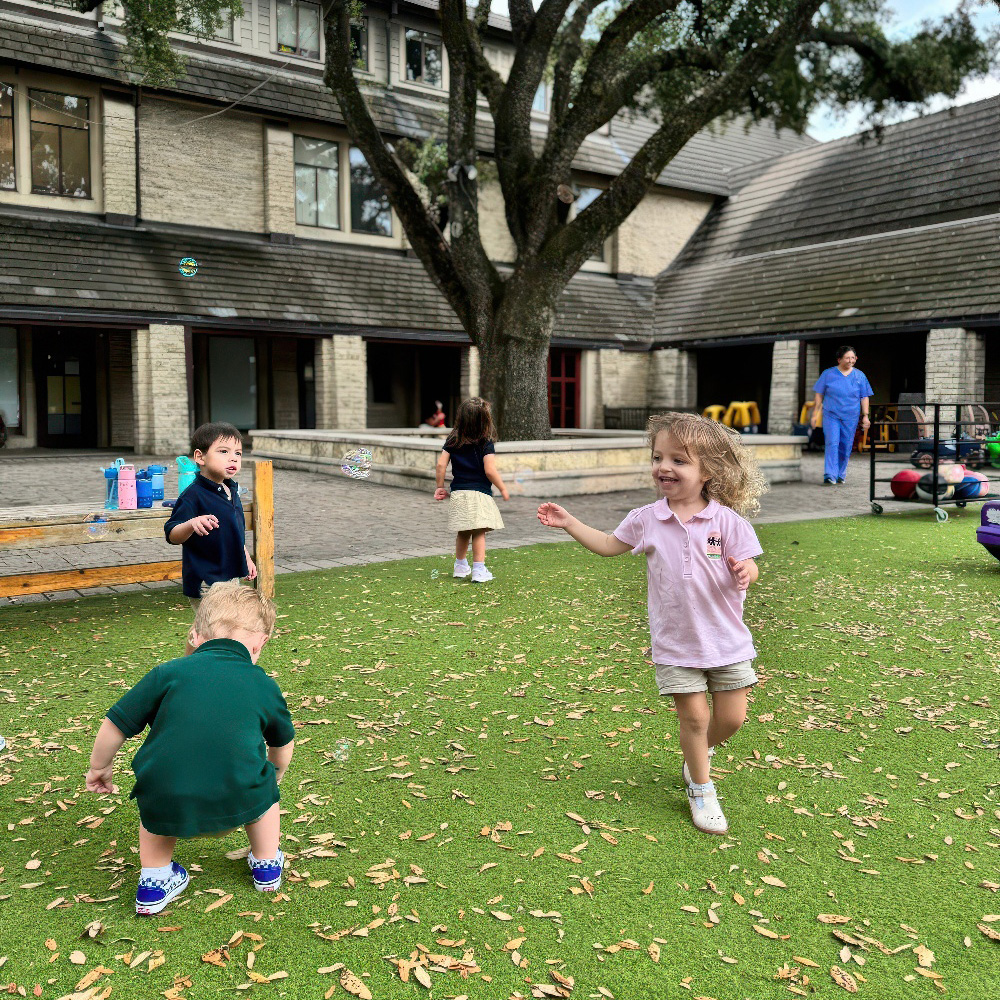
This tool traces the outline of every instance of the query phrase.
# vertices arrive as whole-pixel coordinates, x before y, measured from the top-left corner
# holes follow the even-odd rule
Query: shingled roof
[[[136,228],[112,227],[100,221],[19,213],[0,216],[0,244],[5,247],[4,269],[0,276],[0,315],[9,320],[104,321],[110,323],[161,322],[299,333],[355,333],[466,341],[460,323],[417,259],[397,251],[303,241],[294,246],[273,244],[262,237],[221,235],[146,224]],[[571,280],[559,303],[554,340],[607,347],[615,343],[641,350],[649,344],[652,324],[652,281],[643,279],[619,280],[609,275],[580,273]],[[200,263],[196,277],[180,276],[178,261],[188,255]]]
[[[196,47],[187,56],[186,74],[169,91],[226,105],[238,100],[240,108],[270,115],[340,123],[344,121],[336,100],[323,83],[321,69],[298,66],[281,68],[269,62],[212,54]],[[50,20],[14,16],[0,11],[0,60],[131,85],[121,61],[122,41],[113,31],[96,32],[91,25],[55,24]],[[693,137],[657,179],[661,185],[714,194],[729,194],[731,172],[751,170],[753,162],[764,163],[791,151],[814,145],[816,140],[764,124],[747,126],[743,121],[724,126],[717,125]],[[369,93],[369,104],[378,127],[387,135],[419,137],[442,132],[441,112],[445,105],[444,97],[417,95],[398,88],[380,88]],[[623,115],[616,119],[610,136],[592,135],[582,145],[574,164],[579,169],[613,177],[619,173],[658,126],[642,116]],[[485,154],[493,150],[492,122],[486,113],[479,115],[479,145]],[[539,123],[538,142],[543,142],[542,127]]]
[[[1000,209],[1000,97],[887,127],[880,142],[870,135],[846,138],[784,156],[744,182],[735,195],[716,205],[672,265],[656,279],[656,340],[666,342],[754,335],[778,335],[899,329],[908,326],[1000,318],[1000,271],[997,267]]]

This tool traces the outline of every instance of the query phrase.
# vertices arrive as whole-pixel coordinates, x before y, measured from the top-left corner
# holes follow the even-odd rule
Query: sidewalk
[[[275,534],[276,572],[286,573],[420,556],[447,556],[453,552],[454,537],[447,529],[447,502],[435,503],[431,494],[332,475],[277,469],[275,473]],[[107,452],[26,453],[0,452],[0,508],[44,503],[67,495],[67,484],[72,484],[74,502],[93,501],[95,513],[103,507],[103,481],[98,470],[115,456]],[[822,455],[803,456],[803,483],[776,484],[762,499],[762,511],[755,524],[868,514],[867,457],[853,455],[847,484],[837,487],[822,487]],[[124,543],[83,544],[41,549],[0,551],[0,575],[38,573],[79,567],[162,560],[180,552],[155,539]],[[543,527],[536,519],[537,498],[515,497],[500,505],[506,528],[489,539],[490,550],[566,540],[565,533]],[[614,529],[628,511],[656,499],[651,489],[564,498],[564,505],[583,521],[605,530]],[[0,607],[82,596],[179,586],[171,582],[98,588],[0,600]],[[250,485],[252,457],[240,477],[245,485]],[[158,459],[148,456],[132,456],[142,467]],[[161,456],[158,461],[173,468],[173,460]],[[904,505],[884,504],[887,511]],[[168,488],[177,478],[168,476]]]

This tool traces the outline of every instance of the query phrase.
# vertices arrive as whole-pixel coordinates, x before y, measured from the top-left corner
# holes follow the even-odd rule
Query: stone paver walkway
[[[342,476],[275,469],[276,571],[284,573],[418,556],[448,555],[453,551],[454,537],[447,529],[447,502],[434,502],[431,493],[379,485]],[[93,500],[95,513],[103,507],[103,481],[98,469],[115,458],[108,452],[0,452],[0,508],[71,500],[76,503]],[[867,457],[853,456],[848,484],[837,487],[822,487],[822,455],[809,454],[803,458],[803,483],[776,484],[763,499],[758,524],[869,513]],[[161,560],[178,551],[157,539],[123,543],[105,542],[29,550],[0,550],[0,576],[122,563]],[[508,503],[499,502],[507,528],[490,536],[488,546],[492,549],[566,540],[566,533],[543,527],[535,517],[539,499],[514,496]],[[628,511],[656,499],[651,489],[562,498],[558,501],[585,522],[606,530],[614,528]],[[60,592],[0,601],[0,605],[35,603],[84,595],[178,586],[174,582]],[[172,458],[130,457],[140,467],[156,461],[175,469]],[[250,469],[245,467],[241,480],[250,485]],[[168,475],[168,495],[177,475]],[[888,503],[887,511],[904,505]]]

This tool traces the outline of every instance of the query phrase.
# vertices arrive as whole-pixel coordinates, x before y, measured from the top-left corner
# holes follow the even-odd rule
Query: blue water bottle
[[[105,480],[105,496],[104,509],[109,510],[116,510],[118,506],[117,478],[118,474],[118,469],[113,465],[103,469]]]
[[[137,508],[151,508],[153,503],[153,498],[152,479],[148,470],[141,470],[136,477],[136,488]]]
[[[194,482],[198,474],[198,466],[192,459],[187,456],[178,456],[176,460],[178,468],[178,497]]]
[[[165,474],[167,470],[167,466],[157,465],[150,465],[147,470],[151,477],[152,491],[152,500],[160,500],[164,499],[165,492]]]

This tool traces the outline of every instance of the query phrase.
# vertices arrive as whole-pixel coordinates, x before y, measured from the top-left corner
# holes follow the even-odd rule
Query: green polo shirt
[[[205,642],[192,654],[154,667],[107,712],[107,718],[129,739],[149,727],[149,733],[132,762],[136,780],[130,797],[136,797],[141,821],[146,830],[164,836],[189,837],[227,830],[258,819],[280,798],[273,765],[266,759],[267,746],[281,747],[295,739],[289,710],[277,683],[253,662],[245,645],[230,639],[215,639]]]

